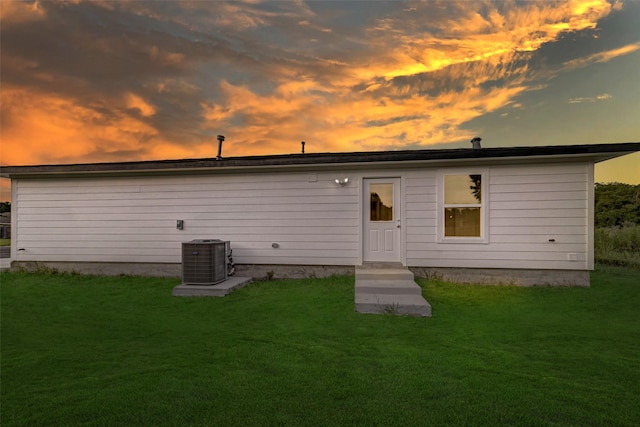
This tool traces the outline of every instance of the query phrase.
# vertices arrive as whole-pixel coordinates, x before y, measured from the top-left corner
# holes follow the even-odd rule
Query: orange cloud
[[[152,116],[156,113],[156,109],[154,107],[139,96],[132,93],[127,93],[125,97],[125,101],[127,108],[137,109],[140,113],[140,114],[146,117]]]
[[[584,57],[565,62],[564,67],[565,71],[577,68],[580,68],[592,63],[600,63],[607,62],[618,57],[630,54],[640,50],[640,42],[624,45],[622,47],[600,52]]]
[[[66,98],[42,93],[37,94],[18,88],[4,86],[2,90],[3,114],[3,126],[2,141],[4,148],[2,154],[2,164],[23,164],[69,162],[78,159],[89,161],[111,161],[109,153],[134,152],[141,149],[141,142],[158,136],[157,131],[144,123],[124,114],[107,115],[87,106],[79,105]]]
[[[252,154],[261,149],[260,143],[268,144],[271,152],[295,152],[300,139],[312,142],[306,147],[308,151],[334,151],[391,149],[400,148],[409,141],[427,145],[463,139],[467,137],[469,132],[457,130],[461,124],[480,115],[500,108],[527,88],[522,86],[484,90],[473,86],[461,92],[445,92],[436,97],[426,97],[415,95],[396,97],[377,97],[345,92],[321,96],[316,92],[322,89],[307,81],[295,83],[288,82],[278,87],[270,94],[258,95],[245,86],[235,86],[227,82],[221,83],[221,90],[226,96],[223,105],[203,105],[205,119],[212,124],[212,129],[233,128],[233,120],[241,116],[245,121],[243,135],[233,136],[234,145],[230,147],[234,154]]]
[[[387,49],[391,46],[393,50],[378,56],[380,60],[373,64],[369,64],[353,73],[366,80],[380,75],[387,79],[436,71],[457,64],[473,61],[483,61],[495,56],[503,58],[509,52],[535,51],[545,43],[555,40],[561,33],[595,28],[598,20],[610,13],[612,4],[605,0],[595,0],[588,2],[580,1],[555,3],[541,2],[529,2],[518,8],[507,7],[507,12],[499,12],[497,5],[487,4],[483,5],[490,9],[486,18],[476,12],[473,3],[449,3],[457,9],[456,19],[444,20],[438,28],[448,35],[439,39],[430,32],[403,31],[406,25],[404,16],[382,20],[369,31],[370,42],[377,45],[382,49]]]
[[[559,2],[483,3],[481,8],[470,2],[417,3],[375,21],[358,33],[328,28],[305,2],[278,3],[279,14],[256,2],[181,2],[177,8],[191,15],[172,14],[150,2],[118,2],[120,10],[149,21],[178,24],[176,44],[170,46],[143,38],[138,30],[123,37],[109,35],[82,42],[100,55],[117,58],[125,48],[152,64],[133,81],[134,67],[126,73],[113,68],[126,83],[117,82],[118,93],[100,94],[90,103],[91,92],[67,95],[37,86],[3,85],[3,147],[3,163],[12,164],[215,156],[215,134],[226,133],[225,154],[232,155],[298,152],[300,140],[307,140],[307,151],[338,151],[391,149],[465,140],[476,132],[461,127],[467,122],[511,104],[523,93],[541,88],[540,82],[532,82],[527,60],[545,44],[556,40],[564,33],[596,28],[598,21],[620,6],[601,0]],[[291,35],[286,31],[312,31],[318,41],[329,40],[323,48],[307,50],[260,39],[256,32],[285,17],[296,23],[294,28],[278,28],[278,38]],[[2,57],[15,70],[25,70],[42,85],[76,84],[75,75],[59,77],[36,58]],[[13,3],[2,7],[2,17],[14,23],[48,17],[39,4]],[[549,71],[547,79],[561,71],[635,52],[640,47],[637,43],[564,63],[564,68]],[[170,135],[170,126],[184,126],[171,112],[180,110],[183,115],[193,114],[192,126]],[[117,14],[113,1],[80,3]],[[210,31],[211,23],[225,31],[250,31],[236,37],[234,32],[219,38]],[[359,49],[340,51],[341,43],[349,43]],[[158,67],[167,67],[167,74],[150,75]],[[220,68],[228,71],[227,75],[215,75]]]
[[[26,22],[31,23],[45,19],[45,13],[39,5],[37,1],[32,3],[21,2],[17,1],[4,1],[0,3],[0,21],[7,22],[22,23]]]

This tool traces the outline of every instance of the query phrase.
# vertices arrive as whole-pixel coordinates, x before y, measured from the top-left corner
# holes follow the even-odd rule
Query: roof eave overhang
[[[474,150],[459,150],[450,157],[443,156],[435,158],[421,157],[418,150],[415,155],[410,152],[390,153],[386,156],[381,153],[358,153],[332,154],[328,153],[316,155],[273,156],[241,158],[167,161],[68,165],[30,166],[6,167],[0,172],[0,176],[7,178],[75,177],[92,176],[111,176],[219,174],[229,174],[234,173],[312,170],[349,170],[433,167],[478,166],[513,164],[565,163],[582,162],[590,162],[595,163],[637,152],[638,144],[633,142],[628,150],[590,152],[511,155],[491,155],[493,151],[489,149],[474,153]]]

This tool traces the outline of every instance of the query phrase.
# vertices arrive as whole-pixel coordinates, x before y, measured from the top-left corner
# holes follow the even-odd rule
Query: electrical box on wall
[[[179,230],[183,230],[184,228],[184,220],[177,220],[176,227]]]

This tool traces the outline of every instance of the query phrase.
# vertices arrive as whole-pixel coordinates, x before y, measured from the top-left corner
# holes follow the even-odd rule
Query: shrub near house
[[[634,268],[640,268],[640,185],[633,185],[621,183],[608,183],[604,184],[596,183],[595,188],[595,262],[606,264],[626,266]]]

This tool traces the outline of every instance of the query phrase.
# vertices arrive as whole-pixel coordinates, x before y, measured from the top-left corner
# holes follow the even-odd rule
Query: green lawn
[[[223,298],[175,298],[170,295],[177,280],[12,273],[1,273],[1,426],[77,425],[96,426],[164,425],[269,426],[418,426],[430,425],[637,426],[640,422],[640,272],[610,267],[593,273],[591,288],[526,288],[459,285],[422,281],[423,293],[433,307],[433,318],[416,318],[358,314],[353,311],[353,277],[259,282]]]

